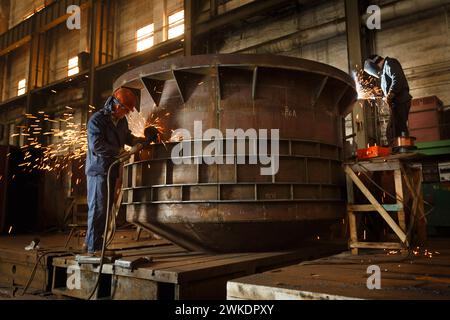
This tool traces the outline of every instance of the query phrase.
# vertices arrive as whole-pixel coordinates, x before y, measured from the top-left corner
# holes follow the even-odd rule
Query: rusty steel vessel
[[[273,55],[205,55],[188,57],[177,57],[149,64],[127,72],[115,81],[114,88],[123,86],[139,90],[149,96],[155,114],[160,115],[165,129],[165,140],[169,140],[172,130],[182,128],[194,133],[194,121],[201,121],[203,129],[219,128],[225,135],[226,129],[279,129],[279,153],[279,171],[272,175],[261,175],[262,164],[207,164],[203,161],[181,164],[174,164],[171,154],[179,142],[151,145],[124,168],[124,201],[127,211],[127,220],[192,251],[231,252],[246,252],[280,250],[302,247],[303,241],[330,234],[332,228],[342,223],[345,211],[344,193],[345,183],[342,167],[343,117],[350,112],[357,96],[354,82],[349,75],[331,66],[307,60]],[[196,149],[183,158],[202,158]],[[206,146],[212,142],[204,138],[201,145]],[[219,143],[226,145],[226,138]],[[246,145],[252,143],[247,138]]]

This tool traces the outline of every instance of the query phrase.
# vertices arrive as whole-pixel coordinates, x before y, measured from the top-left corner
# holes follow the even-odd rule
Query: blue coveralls
[[[396,137],[400,137],[404,133],[408,135],[409,133],[407,124],[410,110],[412,97],[410,94],[410,90],[407,79],[405,75],[402,67],[399,61],[392,58],[386,57],[382,70],[381,79],[381,87],[385,96],[391,96],[393,97],[391,109],[391,115],[386,133],[389,144],[392,146]]]
[[[132,146],[143,140],[132,135],[125,118],[119,120],[116,125],[112,120],[111,107],[107,105],[105,107],[94,114],[90,119],[87,126],[88,142],[88,147],[85,172],[87,176],[88,227],[85,241],[89,254],[102,249],[102,238],[105,226],[107,207],[107,174],[109,166],[115,161],[125,144]],[[116,181],[119,173],[119,165],[112,169],[111,173],[110,208],[114,201],[114,194]]]

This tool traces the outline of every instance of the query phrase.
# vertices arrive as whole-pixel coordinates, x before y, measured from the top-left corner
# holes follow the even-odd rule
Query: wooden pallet
[[[162,245],[134,250],[124,250],[120,252],[124,258],[151,257],[152,262],[140,266],[135,270],[129,270],[109,264],[105,264],[102,272],[100,286],[95,296],[97,298],[127,299],[138,300],[144,299],[153,300],[167,299],[171,300],[200,299],[226,299],[226,281],[248,275],[253,274],[296,263],[302,261],[325,256],[345,250],[345,244],[327,243],[318,244],[296,251],[264,253],[246,253],[218,254],[190,253],[174,245]],[[57,295],[82,299],[86,299],[94,286],[98,273],[98,267],[87,265],[78,266],[72,257],[58,258],[53,260],[54,274],[52,292]],[[80,288],[70,289],[70,276],[67,272],[69,267],[78,269],[81,279]]]

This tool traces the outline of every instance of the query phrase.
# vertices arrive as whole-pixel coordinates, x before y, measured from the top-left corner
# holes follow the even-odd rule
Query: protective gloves
[[[150,145],[149,144],[158,142],[159,137],[160,133],[158,129],[154,126],[150,126],[145,129],[144,133],[146,141],[146,144]]]

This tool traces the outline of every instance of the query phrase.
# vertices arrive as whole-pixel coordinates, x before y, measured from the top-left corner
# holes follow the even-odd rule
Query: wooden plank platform
[[[361,299],[404,300],[450,300],[450,239],[434,241],[428,245],[427,257],[424,248],[419,249],[408,256],[403,256],[398,253],[387,251],[383,254],[370,254],[355,256],[348,252],[335,256],[250,276],[230,281],[227,285],[227,298],[231,300],[277,300],[330,300]],[[379,266],[381,271],[381,290],[368,290],[367,285],[367,280],[370,275],[367,271],[368,267],[373,265]]]
[[[120,254],[127,259],[146,257],[151,258],[151,262],[140,265],[133,271],[109,264],[105,264],[102,271],[100,287],[97,291],[96,299],[109,298],[120,300],[125,299],[139,300],[144,299],[154,300],[167,299],[171,300],[214,299],[226,299],[226,284],[229,280],[316,258],[328,256],[346,250],[346,243],[317,242],[297,251],[258,253],[209,254],[188,252],[174,245],[162,245],[134,250],[121,250]],[[57,295],[81,299],[86,299],[94,286],[99,270],[99,266],[85,265],[78,266],[73,257],[62,257],[53,259],[54,273],[52,292]],[[76,269],[81,278],[80,287],[74,289],[70,284],[70,276],[68,272],[69,267],[71,272]]]

